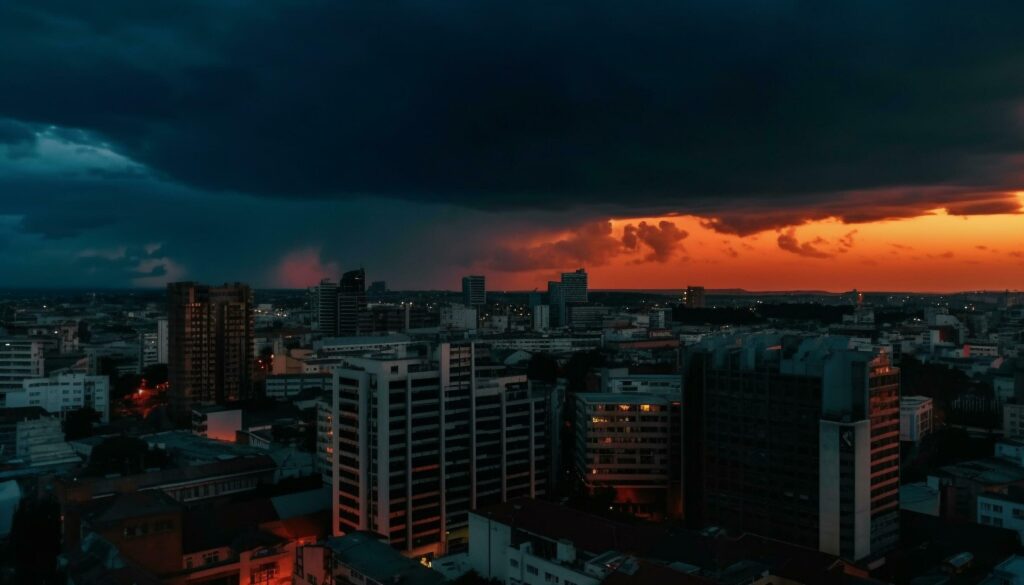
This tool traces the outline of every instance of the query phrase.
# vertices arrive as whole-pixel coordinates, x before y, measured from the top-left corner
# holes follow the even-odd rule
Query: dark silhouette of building
[[[168,358],[169,396],[172,417],[183,419],[189,417],[193,406],[221,403],[248,398],[251,390],[254,362],[254,321],[251,289],[247,285],[236,283],[215,287],[189,282],[168,284]]]
[[[371,333],[371,325],[370,316],[367,310],[367,301],[365,271],[361,268],[343,274],[338,289],[337,334],[341,336],[348,336],[365,335]]]
[[[486,290],[485,277],[481,275],[470,275],[462,277],[462,286],[463,304],[470,307],[478,307],[486,304]]]
[[[766,333],[737,338],[724,337],[702,342],[688,353],[684,383],[684,478],[687,521],[696,526],[711,525],[768,536],[856,561],[879,556],[895,547],[899,536],[899,370],[891,365],[887,354],[852,349],[849,338],[838,336],[807,336]]]

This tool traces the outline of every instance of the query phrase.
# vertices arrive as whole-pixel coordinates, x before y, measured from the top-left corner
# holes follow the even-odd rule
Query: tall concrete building
[[[331,420],[333,436],[333,531],[336,536],[366,529],[382,535],[394,546],[410,555],[436,555],[466,547],[469,510],[481,505],[543,494],[546,490],[548,405],[545,394],[532,390],[523,376],[483,378],[477,375],[478,347],[472,343],[439,345],[432,358],[400,349],[390,353],[345,358],[345,364],[334,370],[333,409]]]
[[[629,392],[580,393],[576,395],[576,438],[574,470],[584,488],[591,494],[604,489],[613,491],[612,505],[617,511],[651,519],[677,518],[681,515],[680,490],[681,394],[677,391],[653,394]]]
[[[323,279],[319,284],[309,289],[309,297],[312,320],[312,328],[316,331],[325,335],[336,335],[338,327],[338,285],[329,279]]]
[[[574,304],[588,303],[588,275],[584,269],[580,268],[574,272],[562,273],[560,281],[552,281],[548,283],[548,303],[551,308],[550,321],[552,326],[564,327],[569,325],[569,312],[568,307]]]
[[[236,283],[215,287],[189,282],[168,284],[168,366],[170,407],[173,416],[182,420],[189,417],[194,406],[216,404],[246,398],[250,395],[254,364],[254,318],[251,289],[247,285]]]
[[[337,304],[337,336],[348,336],[365,335],[371,333],[371,321],[367,306],[366,284],[365,271],[361,268],[343,274],[338,289]]]
[[[486,304],[486,294],[485,277],[481,275],[470,275],[462,277],[462,286],[463,304],[472,307],[478,307]]]
[[[768,536],[853,560],[877,558],[896,546],[899,535],[899,370],[892,366],[885,352],[858,351],[848,337],[769,333],[740,336],[718,336],[703,340],[687,353],[684,389],[684,480],[687,521],[699,525],[713,525]]]

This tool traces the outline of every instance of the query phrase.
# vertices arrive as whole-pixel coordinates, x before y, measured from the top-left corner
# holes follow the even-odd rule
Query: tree
[[[14,550],[15,582],[25,585],[55,585],[59,583],[57,567],[57,558],[61,551],[61,518],[60,507],[57,501],[51,497],[41,499],[31,498],[23,500],[16,511],[12,520],[10,537]]]
[[[69,411],[66,415],[63,427],[66,440],[72,440],[92,436],[92,424],[100,421],[101,416],[98,412],[89,407]]]
[[[555,383],[558,373],[558,363],[553,357],[545,353],[535,353],[531,357],[527,367],[527,376],[529,380],[535,380],[550,383]]]
[[[162,467],[166,462],[167,456],[163,451],[156,449],[150,449],[147,443],[140,439],[129,437],[113,437],[105,440],[94,448],[90,456],[87,473],[91,475],[121,474],[128,475],[141,472],[147,468],[156,467]]]

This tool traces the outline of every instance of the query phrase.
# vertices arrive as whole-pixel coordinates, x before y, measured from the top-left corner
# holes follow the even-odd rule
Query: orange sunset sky
[[[562,256],[565,263],[575,259],[588,270],[592,289],[639,288],[677,288],[689,285],[703,285],[709,288],[742,288],[750,290],[906,290],[943,292],[970,289],[1024,289],[1024,215],[1018,213],[960,216],[947,214],[944,209],[935,209],[917,217],[849,224],[833,218],[757,232],[743,237],[713,231],[702,218],[689,215],[609,220],[610,230],[594,237],[580,236],[579,231],[547,234],[514,251],[519,254],[534,253],[541,257]],[[669,222],[686,234],[663,246],[659,257],[649,245],[615,247],[607,242],[620,240],[630,225],[637,226],[642,222],[650,226]],[[546,269],[496,272],[483,265],[490,289],[543,289],[547,280],[556,279],[560,270]],[[1024,203],[1024,194],[1016,194]]]

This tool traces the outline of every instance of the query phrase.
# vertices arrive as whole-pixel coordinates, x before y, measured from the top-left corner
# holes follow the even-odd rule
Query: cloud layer
[[[8,257],[0,268],[19,279],[38,278],[31,266],[82,267],[77,251],[163,244],[161,265],[118,268],[120,283],[151,282],[181,274],[292,282],[331,268],[330,264],[389,263],[395,272],[420,276],[431,263],[522,271],[622,260],[658,264],[679,256],[686,233],[670,222],[634,222],[623,234],[606,232],[605,219],[693,213],[718,232],[743,236],[774,228],[781,249],[812,259],[839,254],[854,244],[800,240],[790,227],[832,216],[850,224],[919,216],[940,207],[958,215],[1018,213],[1024,145],[1022,3],[1004,0],[977,6],[919,0],[818,5],[800,2],[648,0],[620,3],[581,0],[453,3],[407,0],[384,3],[305,0],[283,3],[212,0],[104,0],[14,0],[0,4],[0,246],[32,251],[34,257]],[[223,237],[224,227],[240,221],[260,234],[245,244]],[[102,282],[103,269],[94,266],[83,282]]]

